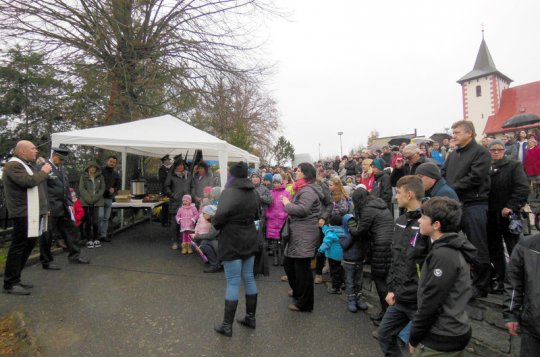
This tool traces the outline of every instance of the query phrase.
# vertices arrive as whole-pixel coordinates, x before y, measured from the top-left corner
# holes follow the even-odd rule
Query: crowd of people
[[[315,308],[314,288],[322,282],[325,268],[330,274],[329,294],[347,294],[347,308],[351,313],[368,310],[362,292],[364,266],[369,263],[381,310],[370,317],[378,329],[379,344],[385,356],[401,356],[398,338],[408,341],[410,352],[417,355],[461,356],[472,335],[471,325],[465,309],[468,300],[486,297],[488,293],[505,294],[504,315],[509,332],[514,335],[521,331],[523,357],[540,350],[540,312],[537,304],[530,304],[539,297],[538,271],[540,236],[524,238],[514,224],[532,192],[538,196],[540,176],[540,153],[535,136],[521,131],[516,142],[507,135],[501,140],[489,137],[477,144],[475,129],[470,121],[458,121],[452,125],[453,137],[438,142],[384,147],[380,150],[365,150],[350,156],[337,157],[331,162],[302,163],[293,169],[267,166],[255,169],[242,162],[231,165],[224,189],[203,160],[191,171],[185,161],[164,157],[159,172],[162,193],[171,199],[162,214],[162,223],[171,227],[171,248],[187,255],[198,251],[206,264],[205,273],[225,272],[226,283],[223,321],[214,327],[217,332],[230,337],[239,298],[240,283],[244,284],[246,316],[237,321],[245,327],[255,328],[258,293],[255,280],[256,260],[268,256],[274,266],[283,266],[285,274],[280,279],[289,283],[290,311],[311,312]],[[13,219],[15,231],[4,278],[4,293],[29,294],[31,286],[21,282],[20,276],[30,250],[39,236],[43,269],[55,269],[50,252],[51,233],[44,232],[43,221],[48,217],[53,231],[66,241],[69,262],[84,263],[74,231],[80,220],[69,187],[63,183],[62,163],[68,153],[56,147],[49,161],[38,167],[32,167],[36,152],[32,143],[21,141],[15,149],[15,159],[5,166],[4,175],[8,211]],[[89,248],[100,247],[100,241],[107,240],[107,225],[112,199],[119,186],[119,179],[114,170],[117,160],[110,156],[104,169],[90,161],[80,181],[80,205],[84,210],[81,233]]]

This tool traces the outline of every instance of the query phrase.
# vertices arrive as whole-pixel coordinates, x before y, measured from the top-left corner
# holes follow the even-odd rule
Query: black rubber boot
[[[233,301],[225,300],[224,315],[223,321],[221,324],[214,327],[215,331],[219,333],[228,337],[232,337],[232,326],[238,303],[238,300]]]
[[[256,318],[255,318],[257,303],[257,294],[252,294],[254,295],[247,295],[245,296],[246,300],[246,316],[242,319],[237,319],[237,322],[249,328],[255,329],[256,327]]]

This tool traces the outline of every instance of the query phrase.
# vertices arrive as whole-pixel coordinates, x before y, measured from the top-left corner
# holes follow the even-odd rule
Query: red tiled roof
[[[540,123],[514,128],[503,129],[502,126],[505,122],[505,121],[518,114],[535,114],[540,116],[540,81],[537,81],[523,85],[505,89],[502,92],[499,112],[489,117],[483,132],[488,135],[505,132],[512,132],[535,127],[540,127]]]

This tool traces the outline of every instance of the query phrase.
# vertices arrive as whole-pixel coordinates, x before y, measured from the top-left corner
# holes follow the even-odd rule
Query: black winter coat
[[[193,191],[193,180],[191,175],[186,169],[182,176],[178,176],[172,168],[168,175],[165,181],[164,188],[164,192],[170,199],[169,203],[170,207],[168,212],[175,215],[178,209],[182,204],[182,197],[187,194],[191,195],[194,200]]]
[[[482,203],[487,203],[490,190],[490,174],[491,157],[488,151],[473,139],[469,144],[462,148],[452,151],[448,156],[441,171],[442,176],[446,179],[448,184],[455,190],[464,206]]]
[[[374,181],[372,189],[370,193],[372,196],[380,198],[387,204],[387,207],[390,211],[392,208],[392,189],[391,182],[389,174],[383,171],[378,173],[379,174],[374,175]]]
[[[519,322],[523,330],[537,339],[540,339],[540,280],[538,277],[538,268],[540,265],[540,234],[530,237],[525,237],[521,239],[512,252],[508,267],[507,278],[505,282],[505,299],[503,305],[503,316],[506,322]]]
[[[503,157],[504,158],[492,164],[491,173],[491,190],[489,194],[489,210],[500,212],[504,207],[509,208],[518,213],[527,201],[529,193],[529,183],[521,162]]]
[[[364,207],[361,208],[359,213],[354,220],[348,222],[351,235],[363,243],[363,251],[365,254],[367,248],[366,243],[371,246],[371,271],[374,276],[386,278],[391,262],[392,255],[391,251],[392,237],[394,233],[394,221],[392,216],[385,203],[382,199],[373,197],[369,200]]]
[[[106,166],[101,169],[101,173],[105,179],[105,189],[103,197],[107,199],[113,199],[116,194],[121,187],[121,179],[119,173],[113,168]],[[114,188],[114,193],[110,193],[109,188]]]
[[[419,278],[421,269],[428,252],[429,237],[420,235],[418,219],[422,216],[418,210],[417,211],[407,212],[396,219],[392,241],[392,260],[387,279],[388,291],[394,293],[397,302],[408,303],[416,303]]]
[[[229,182],[222,193],[216,213],[212,221],[215,228],[220,231],[218,238],[219,243],[218,248],[218,255],[220,260],[224,261],[228,261],[240,259],[246,259],[255,255],[258,251],[257,231],[255,226],[254,221],[258,219],[258,205],[257,194],[254,186],[250,180],[246,178],[236,178]]]
[[[415,163],[411,165],[407,162],[405,162],[402,168],[394,168],[392,172],[390,178],[391,178],[391,182],[392,188],[396,186],[398,180],[402,177],[408,175],[415,175],[417,167],[426,162],[431,163],[437,165],[436,161],[431,159],[424,156],[420,156],[420,159]]]
[[[71,196],[68,177],[64,174],[62,169],[58,167],[49,160],[46,161],[52,166],[52,170],[47,179],[47,193],[49,205],[49,208],[51,215],[57,217],[67,215],[69,211],[68,206],[73,206],[73,202]]]

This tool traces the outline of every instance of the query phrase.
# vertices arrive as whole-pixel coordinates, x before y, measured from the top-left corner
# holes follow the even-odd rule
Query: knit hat
[[[210,194],[212,190],[212,187],[210,186],[205,186],[203,189],[203,193],[207,193]]]
[[[205,213],[213,217],[215,215],[217,208],[215,205],[207,205],[203,207],[202,212],[203,213]]]
[[[367,187],[363,184],[359,184],[354,188],[357,189],[361,189],[359,188],[366,190],[367,192]]]
[[[250,177],[255,176],[256,176],[262,179],[262,175],[261,170],[257,169],[254,169],[251,174]]]
[[[192,197],[189,194],[185,194],[182,198],[182,201],[187,200],[188,200],[191,205],[192,201]]]
[[[381,171],[383,171],[386,165],[383,159],[377,157],[377,158],[374,159],[371,165],[374,166]]]
[[[503,148],[505,148],[505,144],[500,140],[499,139],[495,139],[491,141],[488,146],[488,149],[490,149],[495,145],[499,145]]]
[[[247,178],[248,171],[248,167],[246,163],[242,161],[241,161],[232,165],[230,169],[230,173],[233,177],[238,178]]]
[[[283,180],[281,175],[279,174],[274,174],[271,181],[273,182],[277,182],[282,183]]]
[[[432,163],[423,163],[417,167],[416,172],[414,172],[418,175],[421,175],[429,177],[434,179],[437,180],[441,179],[441,176],[439,168],[434,164]]]
[[[215,187],[213,187],[211,191],[211,197],[215,200],[219,200],[219,199],[221,195],[221,187],[217,186]]]
[[[273,179],[273,175],[270,173],[266,173],[264,176],[263,180],[266,181],[270,181],[270,183]]]

